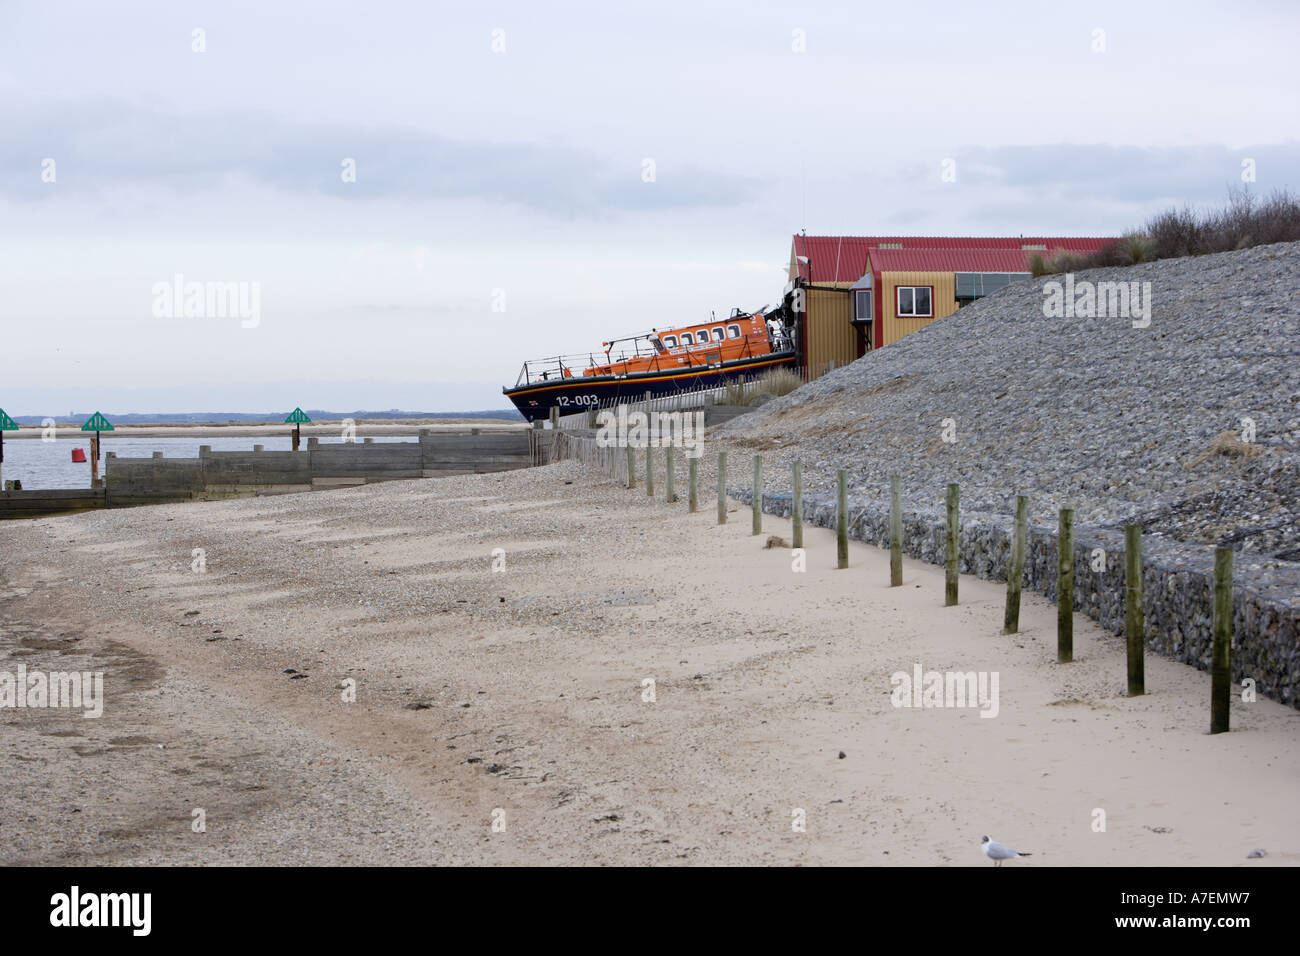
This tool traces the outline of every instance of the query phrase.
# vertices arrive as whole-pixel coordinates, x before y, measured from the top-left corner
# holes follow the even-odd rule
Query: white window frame
[[[854,310],[855,319],[862,321],[870,321],[874,319],[874,297],[873,290],[867,289],[860,289],[855,291]],[[864,296],[867,304],[865,315],[860,306]]]
[[[929,286],[897,286],[896,291],[896,315],[900,318],[928,318],[934,316],[933,287]],[[919,289],[926,290],[929,306],[929,310],[925,313],[916,312],[916,299],[915,292]],[[912,312],[903,312],[902,307],[901,295],[904,290],[912,292]]]
[[[737,339],[741,338],[741,332],[739,324],[731,324],[726,327],[729,339]]]
[[[695,344],[693,336],[691,332],[688,331],[681,333],[681,342],[682,346],[687,346]]]
[[[678,348],[678,338],[674,335],[667,335],[663,337],[663,341],[666,347],[671,348]]]
[[[726,337],[725,333],[722,327],[714,327],[712,330],[712,343],[721,343],[725,341]]]

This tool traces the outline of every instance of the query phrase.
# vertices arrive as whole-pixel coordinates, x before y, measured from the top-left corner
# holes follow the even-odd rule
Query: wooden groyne
[[[106,488],[93,489],[64,489],[8,491],[0,492],[0,517],[20,518],[72,512],[107,507]]]
[[[0,492],[0,518],[30,517],[88,509],[297,492],[359,485],[371,482],[512,470],[546,462],[550,444],[537,441],[535,431],[524,428],[457,433],[422,430],[416,442],[321,443],[311,437],[305,450],[268,452],[255,445],[252,451],[212,451],[209,445],[200,446],[198,458],[166,458],[160,451],[149,458],[120,458],[110,451],[105,458],[105,477],[101,488],[81,490],[61,489]]]

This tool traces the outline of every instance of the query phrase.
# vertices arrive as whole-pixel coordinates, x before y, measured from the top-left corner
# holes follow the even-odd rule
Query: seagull
[[[995,867],[1001,867],[1003,860],[1029,856],[1033,854],[1015,851],[1000,843],[992,841],[989,836],[983,835],[981,849],[985,856],[995,861]]]

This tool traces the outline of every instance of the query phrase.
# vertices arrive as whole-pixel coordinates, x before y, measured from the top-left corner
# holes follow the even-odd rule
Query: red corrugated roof
[[[1010,250],[1020,253],[1022,245],[1044,245],[1047,250],[1029,250],[1025,257],[1034,253],[1049,255],[1058,249],[1074,252],[1092,252],[1113,241],[1118,237],[969,237],[863,236],[810,236],[794,235],[794,254],[810,257],[811,261],[811,282],[854,282],[865,273],[868,254],[883,244],[900,244],[902,250],[880,250],[886,252],[945,249],[960,250]],[[1008,269],[957,269],[953,271],[1026,271],[1022,268]],[[808,267],[800,265],[800,275],[809,279]]]
[[[1034,254],[1045,255],[1042,251],[1023,250],[1016,248],[932,248],[928,249],[873,249],[868,252],[872,272],[979,272],[1012,273],[1029,272],[1029,260]]]

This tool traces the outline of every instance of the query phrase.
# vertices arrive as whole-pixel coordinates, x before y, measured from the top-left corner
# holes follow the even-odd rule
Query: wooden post
[[[792,499],[792,548],[803,548],[802,480],[802,463],[796,460],[792,465],[793,494]]]
[[[300,423],[295,423],[295,425],[292,437],[292,451],[296,452],[299,451],[300,445]]]
[[[1073,529],[1073,509],[1060,509],[1059,514],[1058,537],[1058,663],[1072,663],[1073,653],[1074,554]]]
[[[645,448],[645,464],[647,497],[653,498],[654,494],[653,469],[653,452],[652,445],[648,437]]]
[[[670,443],[665,450],[666,476],[666,502],[672,503],[677,500],[674,488],[674,446]]]
[[[762,528],[762,455],[754,455],[753,460],[753,485],[752,508],[752,535],[760,535]]]
[[[958,604],[959,560],[959,484],[950,482],[947,487],[946,505],[947,509],[947,534],[945,560],[945,606],[954,606]]]
[[[1021,599],[1021,589],[1025,557],[1027,532],[1027,496],[1017,495],[1011,552],[1008,569],[1007,594],[1004,615],[1004,634],[1018,634],[1018,628]]]
[[[1226,732],[1230,729],[1231,651],[1233,633],[1233,549],[1220,547],[1215,549],[1215,568],[1214,572],[1212,633],[1213,637],[1211,715],[1211,734]]]
[[[553,463],[558,460],[559,442],[559,410],[557,405],[550,408],[550,422],[551,426],[550,447],[548,458],[548,463]]]
[[[635,451],[630,441],[626,446],[627,472],[627,485],[628,489],[635,489]]]
[[[726,484],[726,473],[727,453],[722,451],[719,455],[717,482],[717,521],[719,525],[726,524],[727,519],[726,512],[727,499]]]
[[[698,457],[688,457],[688,481],[689,485],[688,496],[688,507],[690,513],[696,513],[698,506]]]
[[[837,475],[837,522],[836,526],[837,542],[837,569],[845,569],[849,566],[848,551],[847,481],[847,470],[839,469]]]
[[[902,577],[902,529],[900,479],[899,475],[891,475],[890,480],[891,508],[890,513],[890,567],[891,587],[901,586],[903,582]]]
[[[92,488],[99,488],[99,483],[98,470],[99,444],[100,436],[97,430],[91,440],[90,449]]]
[[[1126,525],[1126,571],[1125,582],[1128,686],[1128,697],[1144,695],[1144,626],[1141,541],[1141,525]]]

